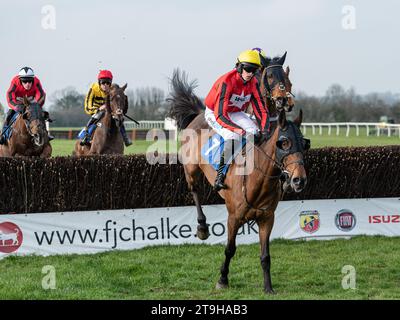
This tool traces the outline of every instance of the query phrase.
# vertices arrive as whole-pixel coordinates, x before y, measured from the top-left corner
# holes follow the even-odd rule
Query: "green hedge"
[[[11,213],[92,210],[158,207],[193,205],[193,200],[187,188],[182,165],[178,164],[172,165],[149,164],[144,155],[133,155],[129,156],[102,156],[82,158],[62,157],[47,159],[32,159],[0,158],[0,213]],[[305,164],[308,177],[307,188],[299,194],[286,194],[284,200],[307,199],[394,197],[400,196],[400,146],[388,146],[384,147],[352,148],[332,148],[312,149],[305,155]],[[204,178],[199,192],[202,204],[218,204],[224,202],[212,189]]]

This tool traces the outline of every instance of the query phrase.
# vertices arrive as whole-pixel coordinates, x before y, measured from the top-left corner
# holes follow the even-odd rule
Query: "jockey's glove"
[[[261,141],[263,136],[259,130],[255,135],[254,133],[254,143],[257,144]]]

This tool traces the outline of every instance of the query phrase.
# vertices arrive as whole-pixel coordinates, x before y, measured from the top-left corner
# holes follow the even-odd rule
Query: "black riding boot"
[[[129,146],[132,145],[132,142],[128,136],[124,125],[122,123],[122,126],[120,128],[120,132],[123,138],[124,143],[127,148]]]
[[[224,183],[225,177],[225,173],[224,175],[223,171],[225,168],[225,159],[223,154],[222,153],[220,160],[219,166],[217,170],[217,174],[216,179],[214,185],[214,190],[217,191],[221,190],[222,189],[227,189],[227,187]]]
[[[226,158],[229,162],[231,160],[233,148],[234,140],[226,140],[224,144],[224,150],[222,154],[221,155],[220,162],[217,171],[217,175],[214,186],[214,190],[218,191],[222,189],[227,189],[227,187],[225,183],[224,182],[226,176],[223,172],[225,168],[228,163],[224,163]]]
[[[0,139],[0,145],[2,145],[6,143],[6,137],[4,136],[5,130],[8,127],[11,120],[15,112],[14,110],[10,109],[9,109],[7,113],[5,121],[2,128]]]
[[[97,120],[93,115],[89,120],[84,129],[84,136],[81,142],[80,141],[80,145],[84,146],[85,145],[89,143],[90,137],[88,130],[88,129],[91,125],[97,121]]]

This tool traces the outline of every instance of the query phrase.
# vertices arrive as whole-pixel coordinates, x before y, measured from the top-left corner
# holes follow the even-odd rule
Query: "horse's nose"
[[[33,135],[34,141],[36,145],[41,146],[43,145],[43,140],[40,134],[36,133],[38,134],[35,134]]]
[[[288,99],[285,97],[278,97],[277,100],[278,104],[282,107],[286,106]]]
[[[306,184],[307,180],[305,177],[294,177],[292,180],[293,183],[296,188],[303,189]]]

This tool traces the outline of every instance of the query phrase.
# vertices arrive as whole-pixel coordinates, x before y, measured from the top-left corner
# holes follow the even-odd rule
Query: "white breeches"
[[[236,140],[240,140],[241,135],[226,128],[222,126],[217,122],[214,114],[212,110],[207,107],[205,113],[205,118],[210,127],[220,135],[226,140],[232,139]],[[232,112],[228,113],[230,120],[234,123],[246,131],[246,133],[253,135],[260,131],[257,125],[246,113],[242,112]]]

